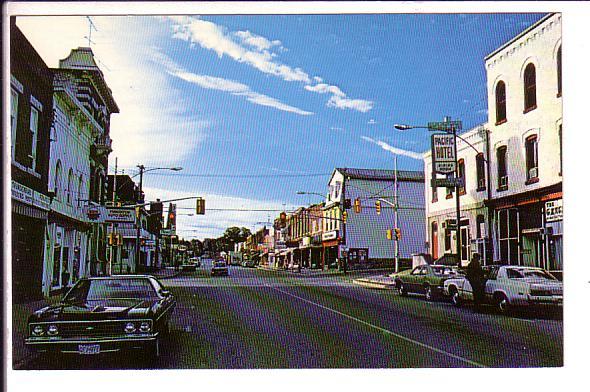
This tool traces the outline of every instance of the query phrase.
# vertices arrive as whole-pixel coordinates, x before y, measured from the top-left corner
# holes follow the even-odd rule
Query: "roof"
[[[119,109],[115,101],[111,90],[107,85],[103,73],[95,62],[93,53],[91,48],[87,47],[79,47],[76,49],[72,49],[69,55],[64,59],[59,60],[59,66],[58,71],[74,71],[89,72],[93,77],[94,83],[96,83],[100,94],[105,101],[110,113],[119,113]]]
[[[519,39],[525,35],[539,26],[554,15],[556,14],[555,11],[554,13],[550,13],[543,17],[538,21],[534,24],[529,27],[495,50],[484,58],[486,61]]]
[[[340,168],[336,168],[335,170],[343,174],[346,178],[353,179],[378,180],[386,180],[390,181],[394,180],[396,171],[395,170],[377,169]],[[415,171],[397,170],[397,177],[398,181],[406,181],[423,182],[425,177],[423,171]]]

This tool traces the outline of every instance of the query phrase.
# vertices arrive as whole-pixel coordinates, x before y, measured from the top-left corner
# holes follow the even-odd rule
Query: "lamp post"
[[[164,170],[179,171],[183,169],[182,167],[161,167],[147,168],[143,165],[136,165],[139,169],[139,173],[133,176],[132,178],[139,175],[139,185],[138,200],[142,203],[144,202],[143,197],[142,184],[143,186],[143,174],[151,171],[160,170]],[[140,263],[140,245],[141,223],[141,217],[140,210],[138,210],[136,214],[136,232],[135,255],[135,260],[136,270]],[[136,207],[140,209],[142,207]]]
[[[455,176],[456,220],[456,246],[457,262],[458,266],[461,266],[461,248],[460,215],[460,198],[459,191],[460,187],[459,180],[459,172],[457,152],[457,138],[464,139],[457,135],[457,132],[461,130],[462,126],[461,121],[451,121],[450,117],[445,117],[443,122],[432,122],[425,126],[421,126],[401,124],[395,124],[394,127],[399,130],[420,129],[426,129],[431,132],[441,131],[445,133],[453,135],[453,148],[454,152]],[[436,186],[436,183],[431,185]]]

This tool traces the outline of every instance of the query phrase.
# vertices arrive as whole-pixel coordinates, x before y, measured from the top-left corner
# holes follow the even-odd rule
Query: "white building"
[[[489,205],[493,212],[494,222],[494,261],[517,265],[534,265],[558,272],[562,271],[562,162],[561,145],[562,123],[561,58],[561,14],[554,13],[547,16],[496,50],[485,58],[487,81],[491,158],[491,175],[492,193]]]
[[[465,186],[459,189],[461,220],[460,218],[461,249],[460,256],[462,265],[467,265],[474,251],[478,252],[486,264],[491,263],[492,257],[489,236],[490,229],[488,211],[485,202],[489,197],[489,183],[487,163],[488,151],[486,139],[488,134],[486,123],[459,134],[457,141],[457,157],[459,169],[459,174],[463,179]],[[432,169],[432,155],[429,150],[424,156],[424,170],[428,178],[425,184],[426,215],[427,219],[426,224],[427,241],[433,260],[449,254],[457,255],[456,230],[450,228],[456,224],[456,193],[454,188],[432,188],[430,180]]]

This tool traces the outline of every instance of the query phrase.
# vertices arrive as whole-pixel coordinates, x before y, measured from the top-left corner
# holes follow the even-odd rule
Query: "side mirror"
[[[167,297],[171,295],[169,294],[171,294],[169,290],[161,290],[160,293],[162,296]]]

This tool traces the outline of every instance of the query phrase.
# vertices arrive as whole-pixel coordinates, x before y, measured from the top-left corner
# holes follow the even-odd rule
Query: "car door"
[[[408,291],[413,292],[419,292],[418,283],[419,280],[422,275],[423,268],[422,264],[421,266],[417,266],[408,276],[407,274],[406,283],[405,281],[406,285]]]

